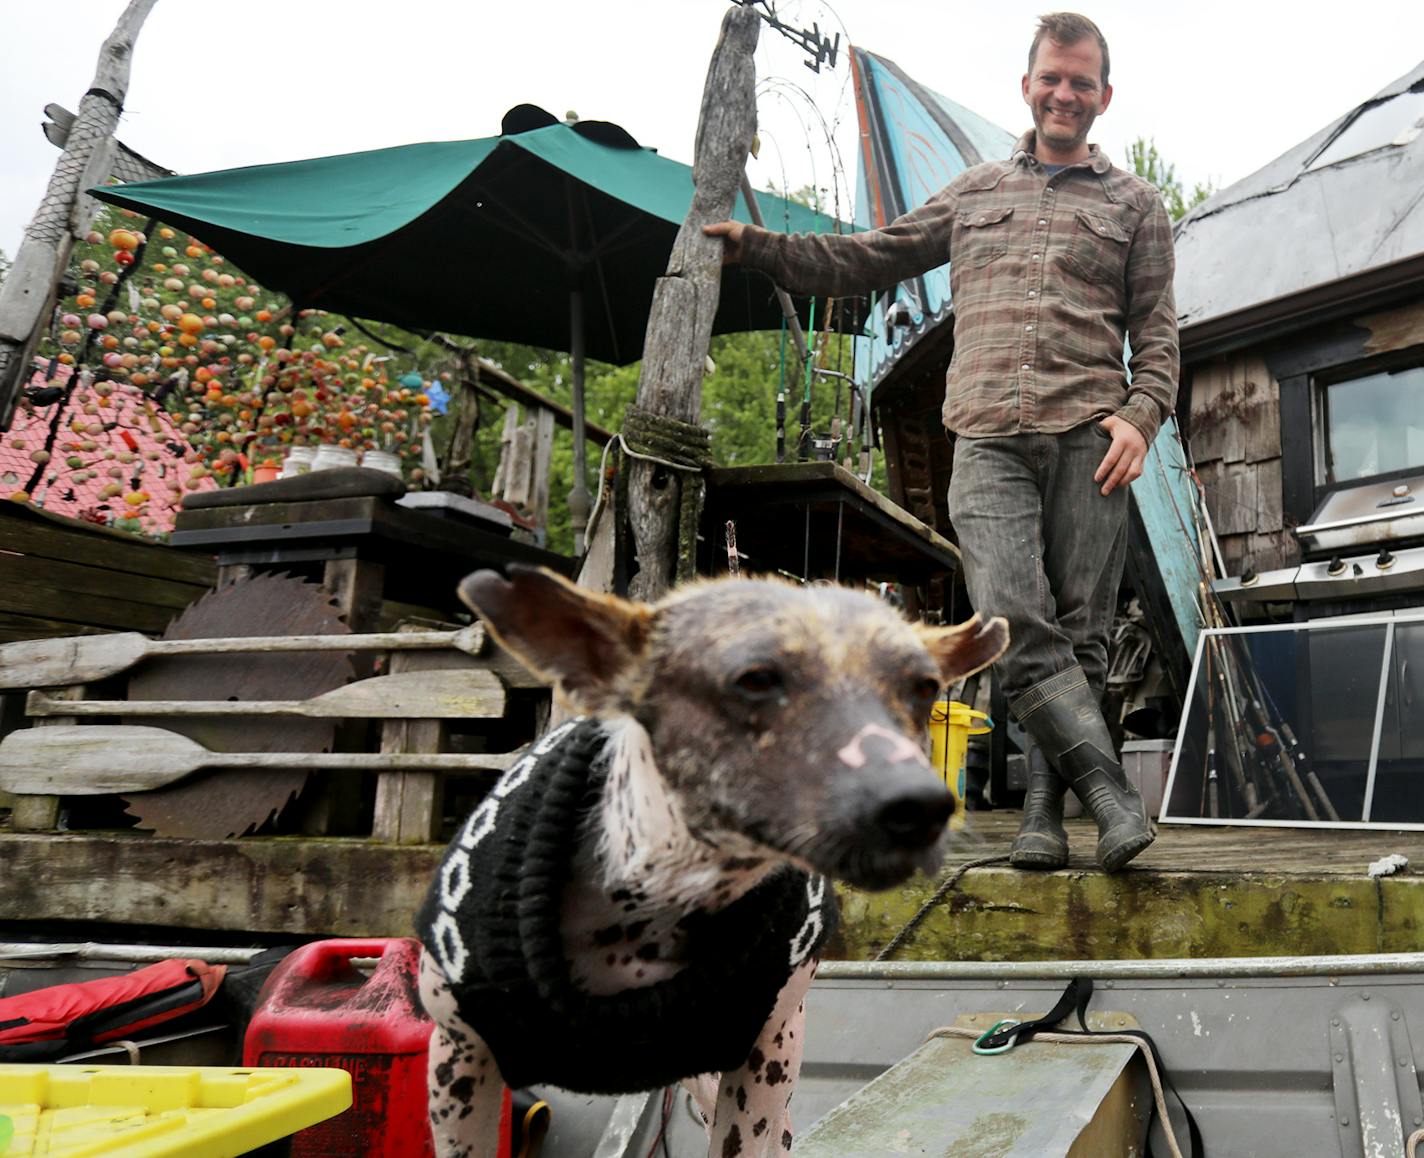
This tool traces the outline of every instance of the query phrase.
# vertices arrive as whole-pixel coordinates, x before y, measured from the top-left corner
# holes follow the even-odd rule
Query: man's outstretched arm
[[[723,264],[737,262],[768,274],[776,283],[789,292],[844,297],[884,289],[948,261],[958,196],[953,184],[916,209],[878,230],[848,235],[822,234],[789,235],[729,220],[704,226],[704,234],[724,238]]]

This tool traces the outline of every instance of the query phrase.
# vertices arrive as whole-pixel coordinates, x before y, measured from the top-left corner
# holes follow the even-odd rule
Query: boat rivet
[[[1216,984],[1217,988],[1224,988],[1227,982],[1223,979],[1217,979]]]
[[[1366,1001],[1370,999],[1370,994],[1367,992],[1361,994],[1361,998]]]
[[[1399,1065],[1402,1067],[1407,1067],[1409,1064],[1409,1058],[1406,1056],[1401,1056],[1399,1059]]]
[[[1413,1119],[1413,1123],[1417,1126],[1424,1125],[1424,1116],[1419,1115],[1415,1115]]]
[[[1333,1027],[1340,1027],[1340,1022],[1338,1018],[1334,1018],[1336,1019],[1332,1019],[1331,1023]]]
[[[1396,1010],[1391,1012],[1391,1016],[1393,1020],[1399,1020],[1400,1016],[1400,1012]]]
[[[1104,981],[1104,988],[1113,988],[1115,983],[1111,980]]]
[[[1334,1055],[1334,1061],[1338,1064],[1343,1062],[1343,1055],[1338,1053]]]
[[[1117,1023],[1119,1027],[1123,1027],[1127,1026],[1128,1022],[1126,1017],[1120,1017]]]
[[[1348,1127],[1350,1121],[1348,1116],[1342,1116],[1340,1120],[1340,1124],[1342,1128]]]

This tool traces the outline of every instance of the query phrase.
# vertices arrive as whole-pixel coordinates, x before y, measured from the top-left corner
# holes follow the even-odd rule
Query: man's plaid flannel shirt
[[[943,419],[950,431],[969,436],[1059,432],[1114,414],[1132,423],[1151,442],[1175,403],[1179,364],[1171,222],[1154,186],[1116,167],[1093,145],[1090,157],[1049,176],[1033,155],[1033,132],[1020,139],[1010,160],[984,163],[965,171],[925,204],[879,230],[852,235],[789,236],[747,226],[743,238],[744,265],[765,271],[787,291],[840,297],[888,287],[949,260],[956,349],[949,369]],[[1123,365],[1124,335],[1130,339],[1132,380],[1129,386]]]

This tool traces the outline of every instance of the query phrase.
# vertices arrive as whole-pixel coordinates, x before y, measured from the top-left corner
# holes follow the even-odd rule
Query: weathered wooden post
[[[96,210],[93,200],[82,195],[82,190],[105,181],[113,168],[117,146],[113,136],[127,91],[134,40],[156,0],[131,0],[101,50],[93,82],[81,102],[39,210],[30,224],[0,293],[0,429],[7,427],[16,396],[28,377],[31,360],[76,239],[85,235]]]
[[[719,294],[723,242],[702,234],[703,225],[730,218],[756,128],[754,55],[761,19],[749,5],[727,12],[706,80],[695,148],[693,201],[670,256],[667,273],[657,284],[651,309],[636,400],[625,420],[624,435],[633,450],[688,466],[679,470],[633,457],[629,472],[629,511],[638,571],[629,585],[632,597],[652,601],[665,593],[679,575],[677,560],[695,554],[695,537],[703,487],[699,468],[707,460],[705,431],[699,426],[701,386]]]

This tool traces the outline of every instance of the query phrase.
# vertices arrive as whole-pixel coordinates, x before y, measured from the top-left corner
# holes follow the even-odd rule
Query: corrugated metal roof
[[[1424,83],[1424,63],[1264,167],[1210,198],[1178,223],[1176,295],[1181,324],[1184,328],[1424,253]]]

